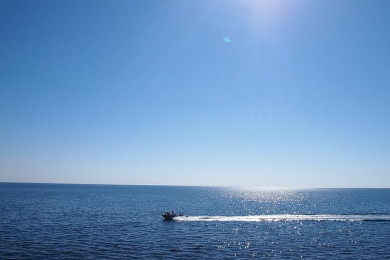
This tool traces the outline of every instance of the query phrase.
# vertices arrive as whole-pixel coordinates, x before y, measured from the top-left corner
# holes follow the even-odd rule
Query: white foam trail
[[[280,215],[266,215],[244,216],[190,216],[178,217],[174,220],[183,221],[203,221],[207,222],[214,221],[227,222],[225,221],[238,222],[249,222],[272,221],[390,221],[390,215],[386,214],[365,214],[347,215],[341,214],[339,215],[335,214],[313,215],[297,215],[284,214]]]

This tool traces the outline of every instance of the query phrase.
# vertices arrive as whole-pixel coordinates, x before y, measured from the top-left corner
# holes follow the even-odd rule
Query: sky
[[[86,0],[82,1],[38,0],[34,1],[2,0],[0,4],[0,182],[180,185],[282,187],[390,187],[390,1],[386,0],[230,0],[152,0],[116,1]]]

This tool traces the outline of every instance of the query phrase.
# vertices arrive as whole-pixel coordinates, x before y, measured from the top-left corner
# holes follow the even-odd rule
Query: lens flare
[[[231,38],[226,36],[226,37],[223,38],[223,41],[229,43],[231,43]]]

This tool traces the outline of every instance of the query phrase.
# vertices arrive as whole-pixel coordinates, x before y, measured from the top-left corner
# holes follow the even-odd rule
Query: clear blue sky
[[[305,187],[390,187],[390,0],[371,0],[217,1],[210,0],[174,1],[152,0],[126,1],[35,1],[1,0],[0,5],[0,181],[36,182],[196,185],[280,186]]]

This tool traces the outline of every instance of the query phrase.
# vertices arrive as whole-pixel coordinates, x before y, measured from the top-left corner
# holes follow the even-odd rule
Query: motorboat
[[[174,218],[178,217],[182,217],[185,215],[181,213],[175,213],[172,209],[172,212],[166,212],[161,214],[165,220],[174,220]]]

